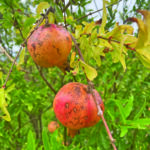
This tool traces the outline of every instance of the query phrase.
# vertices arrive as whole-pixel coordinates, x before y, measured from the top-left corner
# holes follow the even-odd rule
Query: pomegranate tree
[[[92,126],[96,124],[100,119],[100,118],[97,114],[97,107],[96,105],[92,94],[88,92],[88,90],[87,85],[75,82],[71,82],[73,83],[69,83],[62,87],[56,95],[53,104],[54,111],[55,113],[57,118],[62,124],[68,128],[68,134],[72,137],[76,134],[77,134],[79,129]],[[93,90],[94,93],[96,98],[97,103],[98,103],[103,111],[104,111],[104,105],[101,98],[99,94],[96,90]]]
[[[54,24],[47,24],[49,25],[44,25],[40,26],[37,30],[35,30],[28,40],[27,45],[28,51],[29,49],[30,54],[37,65],[44,67],[48,67],[59,66],[57,67],[63,66],[66,61],[72,47],[72,40],[70,35],[69,32],[62,27]]]

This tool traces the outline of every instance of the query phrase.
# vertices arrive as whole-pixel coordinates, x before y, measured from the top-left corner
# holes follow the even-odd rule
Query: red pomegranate
[[[37,30],[35,30],[28,40],[27,45],[28,51],[29,49],[30,54],[37,65],[44,67],[63,66],[66,61],[72,47],[72,40],[70,35],[69,32],[62,27],[54,24],[50,24],[48,25],[44,25],[40,26]]]
[[[96,124],[100,119],[100,118],[97,114],[97,107],[95,103],[94,99],[91,93],[88,93],[87,87],[88,86],[83,84],[75,82],[71,82],[73,83],[69,83],[62,87],[56,95],[54,100],[53,105],[54,111],[58,120],[65,126],[68,128],[68,134],[72,137],[77,134],[79,129],[92,126]],[[104,105],[101,98],[99,94],[96,90],[93,90],[94,93],[96,97],[96,100],[100,106],[103,111],[104,111]]]
[[[49,132],[53,133],[58,127],[59,129],[59,123],[58,125],[57,121],[52,121],[48,124],[48,128]]]

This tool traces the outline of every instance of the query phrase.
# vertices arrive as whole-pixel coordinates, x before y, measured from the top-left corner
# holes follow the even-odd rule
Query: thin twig
[[[90,93],[91,93],[93,97],[97,107],[97,112],[98,110],[97,115],[101,117],[104,125],[106,129],[108,135],[110,139],[112,145],[114,149],[114,150],[118,150],[117,149],[114,143],[115,141],[112,136],[107,124],[104,117],[103,112],[100,106],[97,102],[96,97],[93,90],[93,83],[86,77],[87,78],[88,86],[89,89],[88,89]],[[82,55],[81,51],[74,37],[71,35],[73,41],[77,50],[78,50],[79,56],[82,61],[84,61],[84,59]]]
[[[62,11],[63,12],[65,12],[70,5],[72,3],[69,1],[66,6],[64,4],[64,7]],[[64,1],[65,1],[66,0],[64,0]]]
[[[108,41],[109,43],[114,42],[120,44],[122,42],[115,40],[113,40],[112,37],[108,38],[103,37],[101,36],[97,36],[97,38],[100,38]],[[133,50],[131,51],[136,51],[136,49],[131,47],[130,48],[130,44],[124,44],[126,43],[122,44],[128,49]],[[86,35],[90,36],[92,34],[83,34],[81,35]]]
[[[13,67],[14,66],[17,59],[22,49],[22,46],[21,46],[18,53],[17,52],[17,56],[15,58],[9,71],[7,77],[3,86],[1,87],[5,88],[8,81],[10,75],[12,71]]]
[[[78,50],[79,56],[82,61],[84,61],[84,59],[81,52],[79,47],[74,37],[70,34],[74,43],[77,50]]]
[[[11,62],[14,62],[14,60],[5,49],[1,46],[0,45],[0,50],[6,55]],[[16,61],[15,64],[16,65],[17,65]]]
[[[55,95],[57,93],[55,89],[53,87],[47,80],[42,72],[42,71],[38,66],[37,64],[36,66],[42,78],[50,89],[54,92]]]
[[[100,9],[92,12],[91,12],[88,14],[77,19],[75,20],[78,21],[86,17],[94,14],[98,12],[103,10],[103,8]],[[123,0],[119,0],[119,1],[113,3],[105,7],[107,8],[112,6],[122,1]]]
[[[103,10],[103,8],[102,8],[100,9],[99,9],[95,11],[91,12],[86,15],[79,18],[75,19],[75,21],[78,21],[84,18],[94,14]],[[123,0],[119,0],[119,1],[113,3],[105,7],[107,8],[111,7],[116,4],[117,4]],[[65,25],[68,26],[69,26],[69,24]]]
[[[65,28],[67,28],[66,25],[66,12],[64,11],[63,10],[64,14],[64,20]],[[64,1],[64,7],[65,5],[65,0]],[[69,6],[68,5],[68,7],[69,7]]]

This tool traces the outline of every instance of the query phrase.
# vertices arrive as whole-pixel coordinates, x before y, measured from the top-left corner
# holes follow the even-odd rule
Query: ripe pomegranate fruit
[[[100,118],[97,114],[97,107],[95,103],[94,99],[91,93],[89,93],[87,89],[87,85],[75,82],[71,82],[73,83],[69,83],[63,86],[56,95],[53,104],[54,111],[55,113],[57,118],[62,124],[68,128],[68,134],[72,137],[77,134],[79,129],[92,126],[96,124],[100,119]],[[104,105],[101,98],[99,94],[96,90],[93,90],[94,94],[95,94],[96,100],[100,106],[102,110],[103,112],[104,110]]]
[[[58,127],[59,129],[59,125],[56,121],[52,121],[48,124],[48,128],[49,132],[53,133]]]
[[[44,25],[40,26],[37,30],[36,29],[33,33],[29,38],[27,43],[27,47],[30,53],[30,54],[37,65],[44,67],[63,66],[66,61],[72,47],[72,40],[70,35],[69,32],[62,27],[54,24],[47,24],[49,25]]]

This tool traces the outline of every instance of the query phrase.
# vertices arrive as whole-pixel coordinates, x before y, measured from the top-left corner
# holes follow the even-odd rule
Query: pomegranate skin
[[[62,27],[54,24],[50,24],[48,25],[44,25],[40,26],[37,30],[35,30],[28,40],[27,45],[27,47],[31,56],[36,64],[40,66],[45,67],[62,66],[66,61],[72,47],[72,40],[70,35],[69,32]]]
[[[78,130],[82,128],[89,127],[95,125],[100,119],[99,115],[98,117],[97,114],[97,108],[93,97],[92,94],[87,92],[87,85],[75,82],[71,82],[73,83],[69,83],[63,86],[56,95],[54,100],[53,105],[54,111],[58,120],[65,126],[69,128],[69,129]],[[100,96],[96,90],[94,90],[94,93],[96,97],[96,99],[102,110],[104,111],[104,105],[102,101]]]

